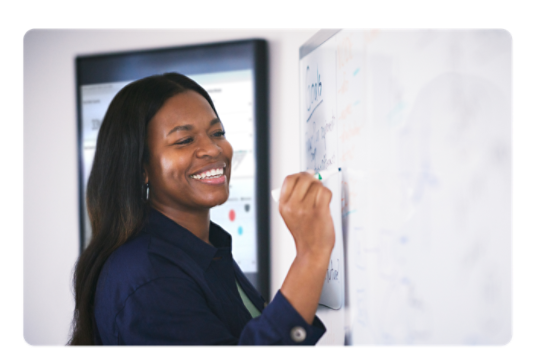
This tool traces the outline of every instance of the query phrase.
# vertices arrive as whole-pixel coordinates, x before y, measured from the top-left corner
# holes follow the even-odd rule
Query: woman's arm
[[[249,321],[238,336],[233,334],[226,322],[210,309],[207,299],[200,287],[192,278],[186,275],[185,277],[165,277],[153,280],[139,287],[126,299],[119,312],[110,319],[110,323],[98,317],[99,334],[104,345],[239,345],[314,345],[326,331],[324,325],[316,319],[311,327],[303,318],[284,297],[279,291],[272,301],[264,310],[261,315]],[[303,328],[305,336],[299,340],[294,335],[294,328]]]
[[[303,172],[286,177],[284,182],[279,203],[280,212],[295,241],[297,254],[281,288],[281,292],[307,323],[312,324],[321,294],[330,257],[335,241],[335,236],[333,223],[330,213],[329,205],[332,195],[331,191],[323,186],[320,181],[313,178],[313,172]]]

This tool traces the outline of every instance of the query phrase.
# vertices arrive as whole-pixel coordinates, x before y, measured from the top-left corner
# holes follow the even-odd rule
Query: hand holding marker
[[[314,178],[323,181],[334,175],[341,171],[341,170],[340,166],[339,168],[330,170],[323,170],[319,172],[314,174]],[[272,191],[271,193],[273,198],[278,204],[280,195],[281,189],[282,188],[278,188],[273,190]]]
[[[283,182],[283,187],[272,191],[272,196],[278,203],[280,213],[295,242],[296,248],[296,256],[280,289],[282,294],[296,310],[309,324],[313,323],[322,292],[336,239],[334,225],[330,209],[330,203],[333,196],[330,189],[325,186],[321,181],[327,179],[341,170],[337,169],[316,174],[312,170],[288,175]]]

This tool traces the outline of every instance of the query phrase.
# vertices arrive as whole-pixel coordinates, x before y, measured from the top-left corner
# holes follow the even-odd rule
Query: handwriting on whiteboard
[[[312,130],[306,134],[305,145],[305,149],[308,156],[307,157],[309,162],[307,167],[319,171],[324,170],[336,163],[337,157],[335,153],[327,153],[327,144],[326,137],[336,129],[336,118],[333,114],[329,120],[322,119],[322,125],[318,126],[321,121],[315,122],[319,119],[312,119],[308,121],[308,127],[306,128]]]
[[[335,264],[335,269],[333,266],[333,260],[331,260],[326,273],[326,282],[328,283],[332,281],[338,281],[339,275],[339,269],[338,271],[339,264],[339,259],[337,259],[337,261]]]
[[[306,106],[308,114],[307,122],[314,112],[323,101],[322,94],[322,86],[321,75],[317,67],[316,71],[310,69],[310,66],[306,66],[306,87],[307,91],[306,96]]]

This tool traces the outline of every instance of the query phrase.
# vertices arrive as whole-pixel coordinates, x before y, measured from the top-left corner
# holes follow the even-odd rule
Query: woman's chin
[[[217,195],[213,197],[209,198],[206,198],[205,202],[205,206],[209,208],[211,208],[222,205],[223,204],[227,201],[229,196],[227,191],[226,195]]]

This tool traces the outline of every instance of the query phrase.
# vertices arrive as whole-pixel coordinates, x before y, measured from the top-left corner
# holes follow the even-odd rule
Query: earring
[[[142,197],[143,201],[148,201],[149,199],[150,190],[149,186],[149,182],[142,185]]]

